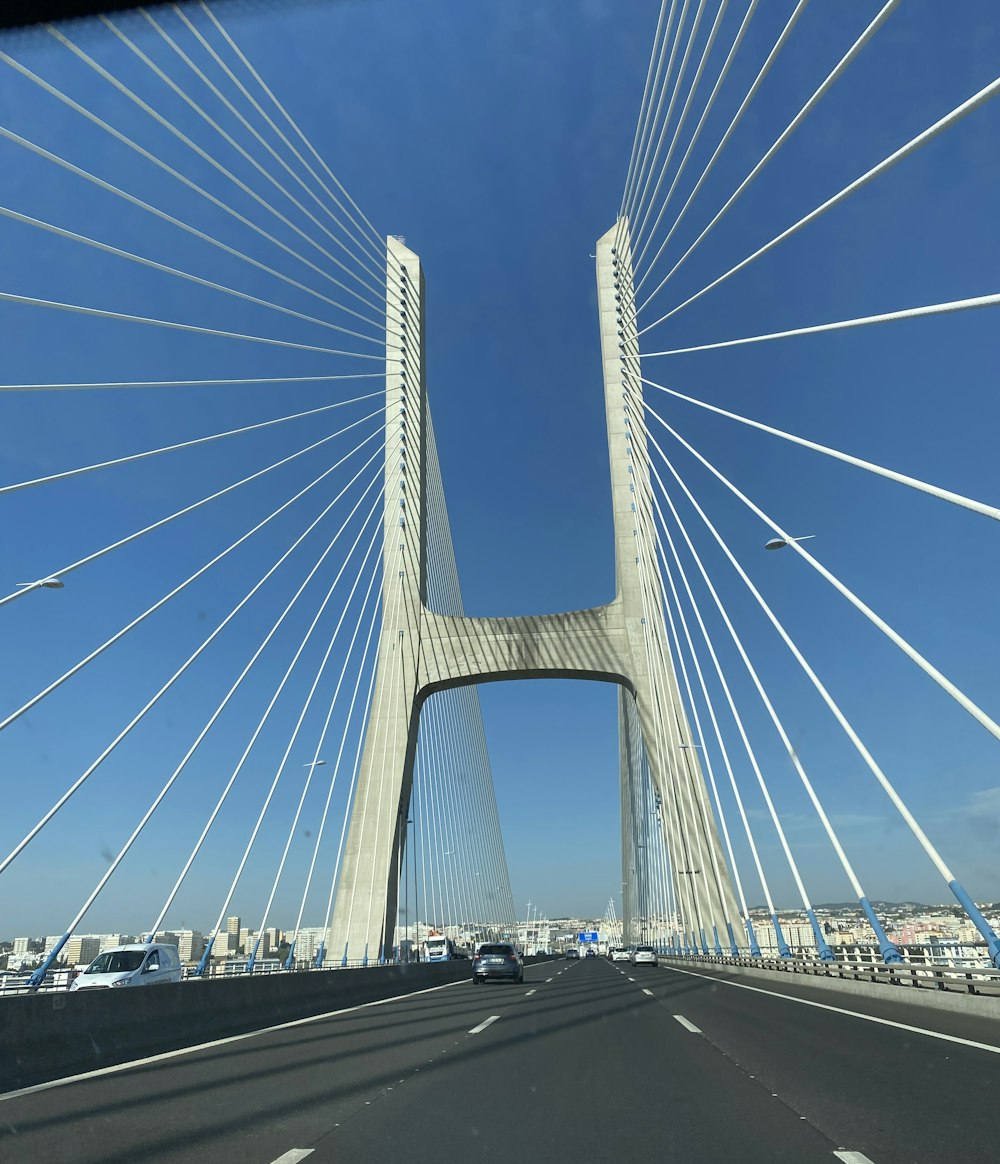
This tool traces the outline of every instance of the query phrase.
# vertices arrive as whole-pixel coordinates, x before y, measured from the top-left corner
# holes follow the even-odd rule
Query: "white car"
[[[645,945],[635,946],[632,952],[630,960],[632,966],[645,965],[658,966],[658,961],[657,954],[652,946]]]
[[[625,961],[630,961],[630,954],[628,949],[623,947],[618,947],[610,949],[610,959],[612,962]]]

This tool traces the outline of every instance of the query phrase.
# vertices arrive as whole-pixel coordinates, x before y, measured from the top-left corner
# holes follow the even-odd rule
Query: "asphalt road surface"
[[[125,1164],[236,1161],[246,1164],[407,1161],[663,1160],[694,1164],[734,1161],[773,1164],[908,1164],[998,1158],[992,1104],[1000,1093],[1000,1021],[954,1015],[880,999],[862,999],[796,983],[771,985],[769,981],[587,959],[532,965],[523,985],[459,983],[380,1003],[0,1097],[0,1161],[21,1164]]]

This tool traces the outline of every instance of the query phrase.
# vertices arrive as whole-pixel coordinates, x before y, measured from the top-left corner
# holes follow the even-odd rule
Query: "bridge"
[[[5,518],[2,901],[8,951],[0,1023],[16,1052],[0,1102],[27,1159],[200,1158],[207,1143],[263,1160],[433,1158],[454,1150],[595,1155],[657,1150],[685,1159],[897,1161],[991,1149],[986,1094],[1000,1049],[995,691],[993,386],[996,364],[995,65],[1000,25],[987,4],[942,19],[891,0],[834,17],[809,5],[667,0],[619,18],[590,13],[571,34],[544,9],[528,43],[514,14],[413,16],[296,9],[284,20],[202,2],[15,29],[0,40],[3,169]],[[502,116],[475,111],[501,53],[479,57],[478,32],[523,67],[523,107],[506,109],[522,158],[504,195],[457,183],[445,118],[506,138]],[[561,864],[605,912],[601,946],[653,947],[658,967],[552,957],[552,928],[519,921],[521,894],[553,893]],[[65,992],[72,974],[114,936],[180,944],[187,981],[156,991]],[[470,955],[484,941],[532,945],[521,990],[469,991],[469,961],[427,962],[433,936]],[[548,89],[553,59],[604,78],[591,123]],[[450,63],[470,105],[434,88],[433,36],[469,21],[468,61]],[[511,680],[542,708],[534,725],[497,729],[490,693]],[[577,713],[562,744],[544,734],[555,704],[586,687],[604,719]],[[574,126],[586,156],[572,188],[555,190],[572,156],[545,126]],[[325,123],[306,76],[330,52]],[[534,816],[547,818],[543,861],[520,836]],[[907,920],[899,902],[928,902],[935,919]]]

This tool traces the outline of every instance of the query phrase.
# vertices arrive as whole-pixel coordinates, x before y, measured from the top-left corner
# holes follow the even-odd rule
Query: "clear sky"
[[[467,614],[520,614],[588,607],[612,598],[614,567],[592,252],[619,209],[658,8],[651,0],[438,0],[222,5],[227,28],[379,231],[400,234],[421,257],[427,282],[428,383]],[[990,503],[1000,498],[996,450],[999,332],[995,309],[645,362],[644,374],[679,390]],[[1000,103],[993,101],[734,279],[642,338],[647,352],[997,292]],[[981,518],[658,395],[650,403],[790,531],[817,536],[808,546],[988,712],[999,711],[996,528]],[[768,530],[683,453],[675,463],[956,871],[980,899],[1000,899],[995,857],[1000,831],[997,743],[789,552],[765,554]],[[1000,27],[994,3],[908,0],[640,319],[650,323],[996,78]],[[600,684],[488,684],[481,696],[517,910],[600,915],[619,888],[616,693]],[[0,832],[6,853],[302,527],[288,518],[199,589],[3,733]],[[4,877],[0,934],[61,931],[201,722],[199,716],[239,667],[315,558],[317,547],[170,700],[157,723],[123,749]],[[327,452],[75,574],[63,592],[39,592],[2,608],[1,709],[6,714],[320,472]],[[366,380],[333,385],[3,394],[0,463],[3,484],[260,421],[373,390]],[[324,418],[4,497],[4,594],[334,430]],[[945,890],[688,507],[683,514],[872,898],[944,900]],[[346,370],[341,359],[1,303],[4,383],[317,375]],[[337,335],[6,220],[0,223],[4,291],[340,348]],[[7,140],[0,141],[0,204],[312,314],[317,302],[71,175]],[[0,68],[0,124],[298,278],[302,267],[6,66]],[[849,5],[811,4],[668,249],[673,264],[881,6],[860,0]],[[82,928],[140,927],[165,891],[256,710],[237,708]],[[243,212],[262,218],[252,203],[55,40],[41,32],[6,36],[2,49]],[[721,650],[815,901],[846,900],[850,892],[716,618]],[[266,188],[108,29],[83,24],[67,32],[75,42],[258,189]],[[678,191],[686,196],[794,6],[768,0],[758,10]],[[172,920],[208,928],[281,732],[266,742],[258,780],[209,842],[200,876]],[[232,909],[249,917],[259,912],[295,801],[281,793]],[[137,15],[116,22],[221,120],[226,114]],[[796,903],[757,793],[747,795],[780,904]],[[730,3],[694,109],[698,112],[747,6]],[[309,619],[297,614],[254,695],[266,696]],[[279,895],[274,923],[291,924],[299,889]],[[163,25],[190,47],[190,36],[170,14]]]

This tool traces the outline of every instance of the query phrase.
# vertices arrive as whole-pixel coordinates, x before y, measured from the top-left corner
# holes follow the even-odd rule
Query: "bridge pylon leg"
[[[426,569],[424,529],[426,474],[424,438],[426,392],[424,362],[424,286],[419,258],[398,239],[387,239],[386,379],[382,620],[371,705],[355,791],[351,819],[344,848],[328,944],[329,956],[334,962],[366,960],[370,963],[392,956],[398,897],[398,870],[410,798],[419,719],[418,674],[421,615]]]
[[[651,779],[661,806],[659,817],[669,855],[675,899],[687,933],[723,928],[739,916],[699,761],[679,689],[662,610],[665,592],[660,571],[639,358],[629,224],[622,218],[597,243],[597,283],[616,549],[616,598],[625,626],[628,657],[625,669],[630,680]],[[622,761],[636,762],[632,749],[622,748]],[[629,717],[623,711],[619,718],[622,731]],[[623,857],[623,881],[628,878]]]

